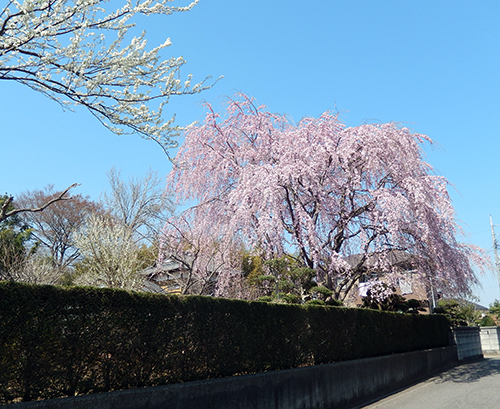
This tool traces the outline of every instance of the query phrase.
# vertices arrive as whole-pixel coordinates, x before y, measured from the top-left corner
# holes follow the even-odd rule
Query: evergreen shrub
[[[0,404],[150,386],[305,366],[444,346],[448,345],[448,323],[445,317],[389,313],[367,310],[311,305],[288,305],[192,296],[168,296],[108,289],[73,287],[38,286],[0,281]]]

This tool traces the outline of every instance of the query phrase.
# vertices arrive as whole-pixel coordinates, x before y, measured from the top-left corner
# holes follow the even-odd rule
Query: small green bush
[[[273,296],[263,296],[259,298],[258,297],[258,301],[263,302],[271,302],[275,299],[274,298]]]
[[[290,304],[301,304],[302,302],[302,301],[301,297],[295,294],[284,294],[280,296],[280,297],[283,302]]]
[[[496,326],[496,324],[494,320],[491,316],[487,315],[481,319],[481,320],[479,324],[481,326]]]
[[[325,301],[317,299],[313,299],[308,301],[304,304],[309,305],[319,305],[323,306],[327,305]]]

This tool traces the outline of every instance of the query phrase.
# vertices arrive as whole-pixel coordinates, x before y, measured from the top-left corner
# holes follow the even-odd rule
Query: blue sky
[[[192,11],[165,17],[148,17],[140,20],[151,45],[161,44],[169,36],[174,44],[165,51],[165,57],[182,55],[187,61],[183,74],[192,73],[198,81],[208,75],[224,77],[210,90],[198,95],[172,98],[167,111],[176,114],[180,125],[204,119],[203,100],[219,106],[226,97],[240,91],[252,96],[275,112],[289,114],[296,122],[305,116],[317,116],[327,110],[338,110],[349,127],[369,121],[396,121],[431,137],[437,145],[426,149],[428,162],[454,185],[451,193],[457,214],[469,236],[463,240],[483,247],[492,255],[489,215],[500,225],[500,194],[498,190],[500,138],[500,3],[496,0],[466,1],[354,0],[266,1],[202,0]],[[98,199],[101,192],[107,189],[106,171],[113,166],[120,168],[125,177],[144,175],[150,167],[165,176],[171,167],[159,146],[134,135],[116,136],[103,127],[86,110],[64,111],[54,102],[19,84],[4,81],[0,86],[0,151],[1,155],[0,190],[14,195],[51,184],[60,190],[75,182],[82,184],[74,191]],[[485,306],[500,298],[497,277],[490,273],[480,278],[484,288],[476,290],[481,302]]]

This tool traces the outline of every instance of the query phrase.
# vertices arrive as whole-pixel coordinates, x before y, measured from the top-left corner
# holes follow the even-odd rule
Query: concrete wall
[[[499,327],[495,326],[480,327],[480,335],[482,350],[484,354],[500,354],[500,332]]]
[[[482,358],[483,354],[481,344],[480,331],[479,327],[458,327],[453,329],[453,333],[454,341],[457,346],[458,359],[461,360],[469,359]]]
[[[219,379],[131,390],[36,402],[30,402],[8,405],[10,409],[181,409],[335,409],[349,408],[417,382],[458,363],[456,346],[422,351],[321,365],[290,370],[277,371]]]

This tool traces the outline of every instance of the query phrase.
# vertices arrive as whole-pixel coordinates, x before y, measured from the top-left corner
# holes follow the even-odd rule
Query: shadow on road
[[[481,378],[500,374],[500,359],[490,358],[484,358],[486,359],[475,362],[463,364],[434,377],[432,381],[436,383],[452,382],[463,383],[477,382]]]

